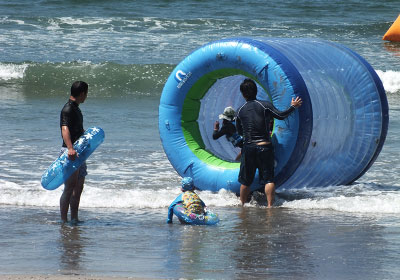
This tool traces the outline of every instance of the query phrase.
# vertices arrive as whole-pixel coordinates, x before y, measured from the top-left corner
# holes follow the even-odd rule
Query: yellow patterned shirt
[[[199,214],[203,214],[204,212],[204,204],[197,194],[192,191],[187,191],[183,193],[182,198],[182,203],[186,210],[185,212]]]

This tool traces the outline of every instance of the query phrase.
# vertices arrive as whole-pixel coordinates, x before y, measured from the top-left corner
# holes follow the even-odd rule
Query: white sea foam
[[[168,207],[173,200],[181,193],[179,188],[169,189],[168,188],[156,190],[139,188],[128,190],[103,189],[93,188],[86,188],[85,197],[82,197],[83,206],[86,202],[89,207],[123,208],[140,208],[138,209],[148,208],[155,209]],[[221,190],[220,192],[216,193],[205,191],[198,191],[198,193],[207,206],[211,207],[216,206],[220,207],[225,206],[231,206],[238,205],[239,201],[236,195],[225,190]]]
[[[20,64],[22,65],[16,64],[0,63],[0,80],[7,81],[13,79],[20,79],[24,77],[24,74],[27,68],[28,68],[28,64]]]
[[[400,72],[389,70],[388,71],[376,70],[376,71],[382,82],[384,86],[386,92],[393,93],[399,92],[400,90]]]
[[[89,25],[106,24],[110,23],[112,20],[113,19],[103,18],[78,18],[66,17],[62,17],[58,19],[62,24],[77,25]]]
[[[62,28],[59,26],[59,22],[58,22],[53,19],[49,19],[48,22],[49,25],[48,25],[46,29],[49,30],[54,31],[59,30]]]
[[[10,18],[6,16],[7,17],[4,17],[0,18],[0,23],[6,24],[11,23],[15,23],[19,25],[22,25],[26,23],[22,20],[10,19]]]
[[[325,210],[333,210],[341,212],[354,213],[365,213],[388,214],[400,214],[400,193],[388,193],[377,195],[363,193],[365,194],[352,197],[347,197],[343,196],[314,199],[302,199],[283,203],[283,207],[308,210],[312,209]]]
[[[328,210],[356,214],[400,214],[400,192],[396,190],[381,190],[377,187],[370,187],[362,184],[360,185],[315,189],[289,190],[283,191],[281,195],[277,196],[277,207],[306,210]],[[85,187],[81,200],[81,208],[134,209],[165,209],[180,193],[180,187],[169,187],[158,189],[152,189],[148,187],[139,187],[120,189],[98,187],[89,183]],[[44,190],[37,181],[29,181],[21,185],[2,179],[0,183],[0,205],[10,205],[44,207],[58,207],[63,186],[53,191]],[[226,190],[221,190],[216,193],[205,191],[196,191],[208,207],[236,207],[240,205],[240,199],[233,193]],[[260,194],[245,207],[264,207],[265,197]],[[257,202],[261,197],[261,201]]]
[[[178,186],[173,188],[169,187],[160,189],[153,189],[142,187],[119,189],[113,188],[111,184],[109,188],[101,188],[90,184],[86,184],[81,200],[81,207],[86,208],[112,208],[116,209],[123,208],[142,209],[147,208],[151,209],[166,208],[180,193],[180,189]],[[59,203],[59,199],[62,193],[63,186],[53,191],[44,190],[38,181],[33,181],[25,182],[21,185],[5,180],[0,180],[0,205],[32,206],[43,207],[58,207]],[[197,191],[204,202],[210,207],[238,206],[240,202],[236,195],[226,190],[222,190],[217,193],[213,193],[208,191]]]
[[[358,185],[333,187],[315,190],[313,189],[303,190],[302,198],[282,202],[282,207],[307,210],[331,210],[348,213],[375,214],[400,214],[400,191],[396,190],[383,190],[378,187],[373,187],[363,184]]]

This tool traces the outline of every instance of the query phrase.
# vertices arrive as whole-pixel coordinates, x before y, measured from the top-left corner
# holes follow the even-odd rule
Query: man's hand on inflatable
[[[302,100],[301,98],[297,96],[295,99],[293,98],[292,97],[291,106],[294,106],[296,108],[300,107],[302,104]]]

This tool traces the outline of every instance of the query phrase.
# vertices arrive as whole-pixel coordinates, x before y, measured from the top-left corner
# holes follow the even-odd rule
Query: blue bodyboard
[[[41,179],[41,183],[44,188],[48,190],[53,190],[57,188],[67,180],[81,165],[93,152],[104,140],[105,135],[103,129],[96,127],[91,127],[85,131],[83,135],[73,144],[74,148],[78,154],[78,156],[74,161],[68,160],[68,151],[66,151],[57,158],[49,167],[43,174]]]
[[[188,215],[186,214],[185,209],[181,202],[175,205],[173,209],[173,213],[177,216],[180,222],[184,224],[199,225],[214,225],[218,223],[219,223],[219,219],[218,215],[209,210],[208,210],[203,214],[198,214],[192,213]]]

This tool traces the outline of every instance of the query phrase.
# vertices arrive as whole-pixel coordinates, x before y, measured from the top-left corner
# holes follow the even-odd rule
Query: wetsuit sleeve
[[[222,136],[227,134],[228,130],[227,126],[223,125],[219,131],[214,130],[213,135],[213,139],[216,140]]]
[[[294,106],[290,106],[287,110],[283,111],[279,111],[275,106],[270,103],[265,104],[265,103],[263,104],[267,105],[266,110],[269,110],[274,118],[281,120],[285,119],[286,118],[296,109]]]
[[[65,126],[69,126],[71,122],[71,107],[69,106],[65,106],[62,110],[60,116],[60,127]]]
[[[168,212],[167,223],[172,223],[173,213],[173,209],[177,204],[182,202],[182,194],[180,194],[170,205],[168,209]]]

